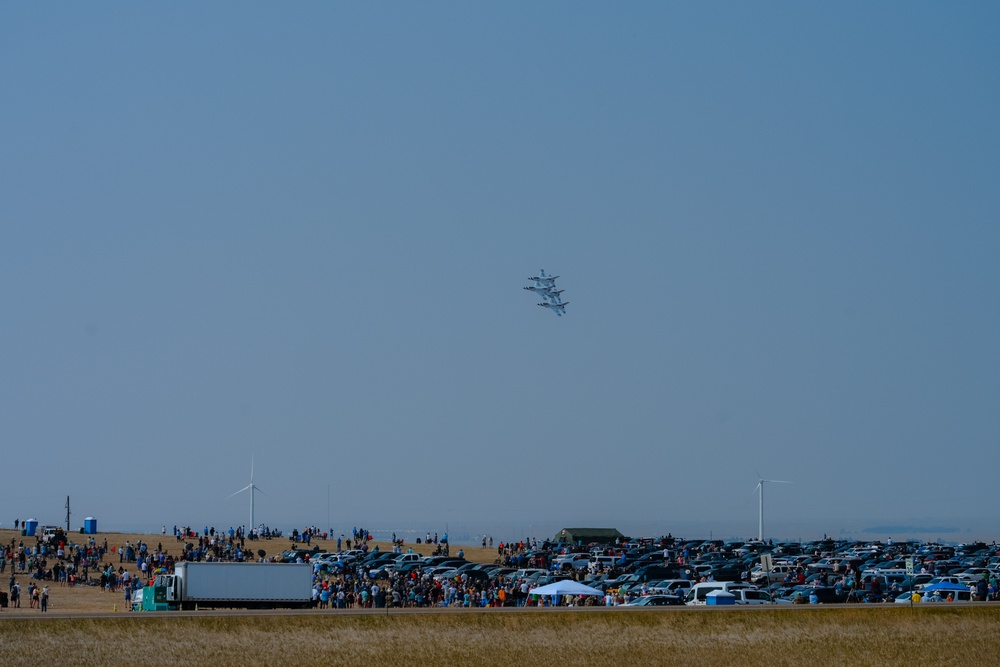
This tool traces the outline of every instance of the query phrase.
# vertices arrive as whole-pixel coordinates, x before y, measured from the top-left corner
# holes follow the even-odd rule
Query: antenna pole
[[[69,534],[70,530],[70,518],[71,514],[70,509],[70,497],[71,496],[67,495],[66,504],[66,533]]]

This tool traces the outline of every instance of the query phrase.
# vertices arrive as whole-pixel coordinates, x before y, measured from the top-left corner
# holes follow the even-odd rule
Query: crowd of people
[[[17,575],[22,575],[30,580],[28,595],[32,606],[47,610],[50,587],[94,586],[109,594],[123,595],[126,607],[133,592],[152,580],[157,573],[171,572],[178,561],[275,562],[281,556],[247,545],[251,541],[277,538],[280,533],[267,529],[244,532],[240,527],[222,531],[209,526],[196,532],[187,526],[174,526],[172,533],[175,546],[126,540],[119,544],[109,543],[107,537],[86,536],[77,543],[67,538],[55,544],[46,543],[40,536],[15,538],[0,546],[0,574],[10,569],[9,591],[0,601],[19,608],[23,592]],[[388,579],[372,579],[365,568],[351,565],[334,574],[318,568],[314,569],[314,603],[321,608],[387,607],[448,605],[453,606],[511,606],[525,604],[527,589],[520,585],[468,581],[468,575],[442,581],[426,576],[393,576]],[[333,535],[311,526],[290,532],[289,545],[292,549],[311,544],[317,539],[336,540],[337,548],[356,548],[367,554],[373,539],[371,532],[363,528],[355,528],[348,534]],[[523,542],[518,545],[502,544],[498,550],[498,562],[510,562],[532,545]],[[435,545],[434,554],[448,554],[448,535],[428,532],[422,542]],[[392,535],[393,549],[401,552],[404,542]],[[483,542],[492,545],[492,538],[484,535]]]
[[[329,572],[317,564],[314,568],[313,601],[319,609],[332,608],[337,609],[403,607],[506,607],[533,606],[550,602],[528,593],[532,585],[525,579],[496,577],[478,578],[467,572],[448,577],[435,577],[428,573],[416,570],[401,574],[394,571],[377,575],[363,564],[348,564],[334,572]],[[516,562],[522,555],[525,563],[544,566],[543,558],[527,555],[530,547],[522,542],[517,544],[503,545],[500,550],[503,556],[497,559],[497,564]],[[403,545],[397,542],[393,547],[393,553],[403,553]],[[590,599],[583,604],[596,604],[604,602]],[[462,559],[464,551],[459,549],[454,556]],[[437,547],[446,546],[448,542],[438,542]]]
[[[54,545],[37,537],[12,538],[9,543],[0,545],[0,574],[10,570],[9,591],[0,596],[0,606],[20,607],[22,593],[18,575],[30,578],[27,594],[32,607],[47,611],[50,586],[69,587],[80,585],[97,586],[106,593],[123,595],[127,607],[132,592],[150,582],[157,574],[172,572],[178,561],[269,562],[286,559],[313,564],[313,603],[321,609],[408,607],[517,607],[548,603],[529,592],[536,582],[510,575],[510,568],[550,569],[557,552],[548,541],[540,545],[536,539],[498,542],[493,563],[499,570],[455,573],[449,576],[435,575],[426,568],[383,569],[367,556],[376,551],[371,532],[361,527],[334,537],[331,531],[321,531],[314,526],[292,530],[288,539],[291,549],[280,555],[273,547],[266,551],[258,540],[276,540],[279,533],[267,528],[246,532],[240,527],[221,531],[206,525],[202,530],[173,526],[173,542],[152,544],[141,540],[109,545],[107,537],[84,536],[78,543],[64,537]],[[862,589],[884,599],[901,593],[890,584],[883,587],[878,578],[864,580],[861,571],[847,567],[842,571],[833,568],[823,580],[815,580],[813,585],[833,587],[837,595]],[[671,538],[663,553],[663,562],[683,566],[696,563],[717,547],[709,545],[694,551],[682,547]],[[307,548],[320,539],[330,551],[356,548],[361,556],[346,560],[335,567],[311,560],[318,547]],[[623,604],[642,589],[634,589],[628,593],[572,599],[576,605]],[[995,575],[983,577],[975,592],[979,600],[996,600],[1000,594],[1000,586]],[[433,554],[450,556],[447,534],[428,533],[414,542],[434,546]],[[802,566],[786,574],[784,584],[803,585],[806,572]],[[402,554],[406,545],[392,534],[392,553]],[[934,574],[935,562],[928,560],[918,565],[922,573]],[[623,547],[610,547],[607,553],[625,560]],[[568,574],[581,581],[588,573],[570,568]],[[612,559],[607,575],[617,574],[618,560]],[[483,534],[481,545],[493,547],[493,538]],[[752,578],[749,569],[741,574],[744,582]],[[677,571],[694,573],[682,567]],[[459,549],[456,558],[465,556]]]

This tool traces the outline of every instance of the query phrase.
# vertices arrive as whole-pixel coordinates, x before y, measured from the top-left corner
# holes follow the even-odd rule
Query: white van
[[[694,585],[685,598],[685,604],[690,605],[702,605],[707,604],[706,597],[710,592],[721,590],[733,593],[738,590],[754,589],[756,588],[748,584],[735,582],[702,582]]]

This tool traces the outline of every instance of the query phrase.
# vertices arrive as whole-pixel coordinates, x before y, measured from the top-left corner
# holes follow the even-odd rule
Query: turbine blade
[[[249,486],[244,487],[236,492],[235,492],[226,498],[231,498],[249,489],[253,486],[251,485],[247,485]]]
[[[786,483],[790,484],[795,482],[779,480],[761,480],[762,482],[773,483]]]

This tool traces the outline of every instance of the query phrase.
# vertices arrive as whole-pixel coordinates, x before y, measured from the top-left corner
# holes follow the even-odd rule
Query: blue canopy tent
[[[940,582],[936,584],[925,586],[920,590],[921,593],[925,592],[942,591],[968,591],[969,587],[965,585],[948,582]]]

